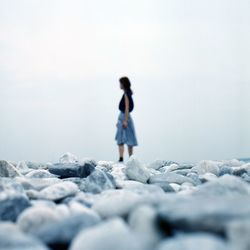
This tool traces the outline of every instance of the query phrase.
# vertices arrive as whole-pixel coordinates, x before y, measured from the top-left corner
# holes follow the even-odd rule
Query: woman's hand
[[[122,127],[125,128],[127,128],[128,124],[128,122],[127,121],[123,121]]]

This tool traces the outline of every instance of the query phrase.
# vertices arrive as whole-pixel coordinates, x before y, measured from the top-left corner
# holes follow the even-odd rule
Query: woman
[[[134,104],[133,99],[132,97],[133,93],[131,89],[131,85],[130,81],[127,77],[123,77],[119,79],[120,83],[120,87],[124,92],[124,93],[121,100],[119,104],[119,108],[120,112],[118,119],[116,136],[115,137],[119,150],[119,162],[123,162],[124,146],[124,144],[127,144],[128,148],[128,153],[130,157],[133,153],[133,147],[138,145],[133,120],[130,114],[133,110],[134,108]]]

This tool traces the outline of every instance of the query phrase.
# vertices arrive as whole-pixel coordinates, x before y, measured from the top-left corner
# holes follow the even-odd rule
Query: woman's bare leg
[[[124,152],[124,145],[122,144],[118,146],[119,148],[119,156],[123,158]]]
[[[133,155],[133,146],[128,146],[128,149],[129,157]]]

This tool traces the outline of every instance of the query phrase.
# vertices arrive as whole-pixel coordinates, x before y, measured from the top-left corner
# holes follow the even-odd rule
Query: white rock
[[[179,194],[191,194],[192,192],[192,191],[196,190],[196,186],[195,188],[194,185],[188,182],[183,183],[180,187]]]
[[[149,171],[150,176],[155,176],[153,175],[161,174],[161,172],[152,168],[148,168],[148,173]]]
[[[113,169],[114,162],[110,161],[98,161],[97,164],[97,166],[100,166],[108,170],[109,171]]]
[[[71,216],[71,212],[68,206],[64,204],[60,204],[56,206],[55,209],[58,215],[62,218],[70,217]]]
[[[22,174],[17,170],[15,166],[14,166],[10,163],[8,161],[2,160],[0,162],[0,177],[7,177],[14,178],[12,177],[22,176]]]
[[[55,209],[56,207],[57,206],[55,202],[47,200],[32,200],[31,203],[33,207],[38,207],[47,206],[47,207]]]
[[[128,178],[125,172],[126,167],[125,165],[121,163],[116,163],[118,164],[114,164],[112,169],[110,173],[116,180],[117,181],[123,180],[127,180]]]
[[[48,250],[48,248],[37,239],[36,238],[24,233],[14,224],[6,222],[7,223],[0,223],[0,249],[3,250]]]
[[[25,210],[18,218],[17,222],[18,226],[22,229],[22,231],[30,233],[34,233],[40,228],[43,226],[52,224],[55,222],[59,221],[61,217],[57,210],[49,207],[47,206],[39,206],[41,207],[35,206],[37,207],[32,207]]]
[[[200,179],[203,180],[208,181],[212,181],[218,179],[218,178],[215,174],[211,173],[206,173],[204,174],[199,176]]]
[[[237,197],[239,195],[246,195],[246,198],[250,193],[250,185],[244,181],[239,177],[229,175],[225,174],[227,175],[223,175],[223,176],[199,186],[199,188],[193,193],[200,195],[204,197],[208,197],[212,196],[214,197],[219,196],[223,196],[224,199],[227,196],[233,197]]]
[[[188,177],[178,174],[177,174],[173,172],[169,172],[165,173],[152,176],[149,180],[149,183],[154,184],[154,183],[165,182],[172,183],[183,184],[185,182],[189,182],[195,184],[194,180]]]
[[[181,188],[181,185],[174,183],[170,183],[169,185],[173,188],[175,192],[179,192]]]
[[[127,180],[125,181],[120,181],[117,185],[117,187],[125,190],[129,190],[139,194],[147,194],[160,193],[164,193],[163,189],[159,186],[151,184],[144,184],[140,182]]]
[[[94,194],[81,192],[79,192],[75,195],[76,196],[69,201],[72,202],[70,201],[74,202],[78,202],[84,205],[85,206],[90,207],[94,206],[93,205],[97,200],[99,196],[98,194]]]
[[[137,194],[131,191],[125,190],[107,190],[102,193],[98,199],[94,204],[92,208],[102,217],[105,218],[117,216],[122,216],[127,214],[141,201],[141,197]]]
[[[74,201],[71,201],[69,205],[69,209],[72,215],[85,214],[90,215],[99,219],[100,219],[100,217],[98,213],[97,213],[93,210],[83,205],[78,202]]]
[[[30,172],[31,171],[33,170],[29,168],[28,167],[25,161],[19,161],[16,167],[16,168],[20,173],[24,175]]]
[[[250,232],[250,218],[248,219],[235,220],[229,223],[227,229],[227,236],[229,240],[232,244],[233,245],[233,249],[248,250],[250,249],[250,236],[249,238]]]
[[[38,169],[40,170],[33,170],[29,172],[29,173],[25,175],[25,177],[32,178],[55,178],[56,176],[52,174],[47,170],[41,169],[42,170]]]
[[[136,238],[131,232],[125,223],[120,218],[114,218],[116,219],[109,220],[100,224],[89,229],[85,229],[81,232],[79,234],[75,239],[71,245],[70,250],[82,250],[83,248],[89,250],[144,250],[141,243]]]
[[[181,167],[177,164],[172,164],[166,168],[166,172],[170,172],[176,170],[177,170]]]
[[[209,160],[202,160],[204,161],[200,161],[197,166],[195,166],[190,170],[194,172],[195,172],[199,175],[202,175],[207,173],[211,173],[216,175],[217,177],[219,174],[219,169],[220,163],[218,162],[213,161]]]
[[[141,205],[134,210],[133,210],[129,216],[128,221],[128,223],[132,231],[136,233],[138,237],[142,238],[145,243],[150,246],[150,249],[154,249],[155,245],[162,239],[163,239],[163,235],[162,235],[157,227],[157,222],[156,224],[157,217],[157,213],[153,207],[149,205]]]
[[[142,165],[139,160],[138,160],[133,156],[131,156],[126,165],[127,166],[125,170],[126,174],[130,180],[133,180],[138,181],[143,183],[147,183],[147,181],[150,177],[151,176],[147,168]]]
[[[42,199],[42,196],[41,196],[39,191],[33,190],[27,190],[25,191],[28,198],[32,200],[41,199]]]
[[[140,182],[131,180],[126,180],[122,181],[118,181],[117,184],[117,188],[122,189],[135,189],[144,187],[144,184]]]
[[[13,161],[7,161],[14,166],[16,169],[17,165],[17,162]]]
[[[55,184],[46,188],[41,191],[40,192],[41,198],[51,200],[58,200],[74,195],[79,191],[78,187],[75,183],[67,181],[64,182]]]
[[[160,168],[164,167],[164,166],[166,162],[165,160],[156,159],[156,160],[147,165],[147,168],[149,168],[157,170]]]
[[[60,179],[56,178],[41,178],[43,179],[35,178],[17,177],[16,176],[15,180],[22,185],[25,190],[34,190],[39,191],[50,186],[54,185],[54,184],[62,182]]]
[[[104,171],[97,169],[96,169],[85,179],[83,189],[85,192],[94,193],[100,193],[104,191],[105,190],[111,189],[115,189],[116,187],[116,185],[114,177],[108,173],[107,173]]]
[[[87,157],[83,157],[85,158],[82,158],[78,161],[80,165],[81,164],[88,163],[95,166],[97,165],[96,159],[95,161],[93,158]]]
[[[76,156],[69,152],[66,153],[62,156],[60,157],[59,162],[62,163],[74,163],[78,162],[78,160],[77,156]]]
[[[218,237],[214,236],[210,234],[200,233],[195,233],[197,234],[182,235],[184,236],[175,237],[171,239],[168,239],[164,241],[160,244],[156,250],[201,250],[199,249],[208,250],[227,250],[229,249],[229,245],[227,245],[225,241]]]
[[[238,167],[244,164],[244,162],[240,161],[237,159],[232,159],[230,160],[224,160],[222,161],[223,165],[227,165],[233,167]]]
[[[50,163],[41,163],[30,161],[25,161],[25,164],[29,167],[27,168],[34,169],[48,169],[48,165],[49,167]]]

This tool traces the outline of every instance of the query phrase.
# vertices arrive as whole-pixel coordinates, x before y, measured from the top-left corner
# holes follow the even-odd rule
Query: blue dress
[[[117,141],[117,145],[121,145],[126,144],[129,146],[138,146],[137,138],[133,120],[131,115],[130,112],[132,112],[132,111],[134,107],[133,101],[131,95],[128,94],[130,93],[125,92],[127,93],[130,101],[130,105],[129,110],[130,110],[128,118],[127,127],[125,128],[122,127],[122,124],[124,120],[125,116],[125,112],[121,111],[125,109],[124,104],[124,95],[119,105],[120,113],[118,117],[117,128],[115,139]],[[132,108],[131,109],[131,105],[132,103]]]

